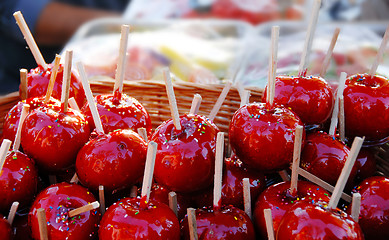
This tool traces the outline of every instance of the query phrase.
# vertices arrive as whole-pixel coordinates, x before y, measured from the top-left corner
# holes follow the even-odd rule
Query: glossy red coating
[[[145,128],[149,136],[151,135],[152,128],[150,116],[146,110],[136,99],[125,94],[122,94],[117,91],[114,95],[97,95],[94,99],[97,104],[97,108],[100,116],[105,133],[111,132],[118,129],[131,129],[136,132],[138,128]],[[96,127],[95,126],[90,109],[87,102],[82,109],[82,111],[85,115],[92,129]]]
[[[157,156],[156,157],[154,174],[156,181],[166,186],[174,191],[181,192],[192,192],[206,188],[212,184],[214,173],[216,142],[216,138],[219,131],[216,125],[201,115],[184,115],[180,117],[181,131],[175,129],[172,119],[161,124],[155,131],[150,139],[158,144]]]
[[[20,205],[20,207],[24,207],[31,203],[37,191],[38,177],[38,172],[36,167],[34,161],[29,158],[25,154],[18,151],[9,151],[5,160],[4,165],[0,174],[0,211],[5,213],[8,212],[13,202],[18,201]]]
[[[276,76],[274,104],[283,105],[286,107],[290,107],[301,119],[303,123],[308,125],[324,123],[331,115],[334,103],[334,98],[331,86],[322,78],[317,76],[311,76],[307,77],[303,76],[300,77],[296,76]],[[263,103],[266,99],[266,88],[262,99]]]
[[[244,211],[233,207],[229,206],[227,207],[223,207],[219,210],[214,211],[211,209],[196,209],[196,219],[197,227],[198,239],[205,240],[221,239],[228,240],[255,240],[255,232],[254,227],[250,219]],[[183,240],[190,240],[189,233],[188,221],[187,216],[181,224],[181,232]]]
[[[284,215],[292,206],[298,202],[303,201],[305,202],[328,201],[330,200],[328,192],[322,188],[312,183],[305,181],[298,181],[297,192],[295,196],[292,196],[289,191],[291,185],[290,181],[286,182],[282,182],[271,186],[266,189],[258,198],[256,202],[253,214],[254,218],[254,223],[260,235],[265,239],[267,239],[267,235],[266,224],[264,216],[264,209],[271,209],[273,220],[273,228],[276,233],[282,218]]]
[[[103,217],[100,224],[99,235],[99,239],[102,240],[141,239],[149,240],[153,239],[180,240],[180,232],[179,223],[173,211],[166,204],[151,200],[144,207],[140,207],[140,198],[124,198],[108,208]]]
[[[13,142],[15,138],[20,117],[23,107],[24,104],[29,104],[30,106],[30,112],[35,109],[43,105],[44,97],[38,97],[34,98],[30,98],[26,100],[20,101],[13,107],[11,108],[5,117],[5,119],[3,127],[3,138],[11,140]],[[57,105],[60,106],[60,102],[57,100],[51,97],[47,105],[45,106],[50,107],[53,105]]]
[[[12,225],[12,229],[14,234],[14,236],[13,240],[32,240],[30,228],[28,225],[28,213],[26,214],[20,215],[16,214],[15,218]]]
[[[286,212],[280,223],[277,233],[277,239],[288,240],[296,239],[307,240],[363,240],[364,238],[360,226],[348,215],[339,209],[331,210],[324,206],[327,203],[317,203],[313,204],[305,202],[299,202]]]
[[[37,210],[41,208],[45,209],[49,239],[67,239],[71,240],[82,239],[91,239],[96,236],[100,219],[100,212],[98,208],[97,209],[85,212],[70,218],[68,214],[69,211],[83,206],[96,201],[95,197],[85,188],[79,185],[62,182],[51,186],[42,191],[37,197],[32,205],[29,214],[29,225],[31,228],[32,237],[37,240],[40,240],[39,228],[37,214]]]
[[[367,178],[375,175],[377,170],[377,168],[374,150],[372,149],[366,148],[362,148],[359,153],[355,163],[357,170],[354,182],[358,184]]]
[[[349,77],[346,81],[344,92],[344,103],[346,134],[348,138],[353,139],[355,136],[366,137],[364,145],[370,144],[370,145],[382,143],[389,139],[385,139],[389,136],[389,125],[387,124],[389,120],[389,82],[386,78],[376,75],[373,77],[367,74],[358,74]]]
[[[287,168],[292,160],[294,143],[294,136],[296,127],[303,124],[297,115],[287,108],[281,107],[276,107],[270,110],[266,109],[266,104],[262,103],[252,103],[242,107],[235,112],[230,123],[229,132],[229,138],[232,149],[241,161],[249,167],[265,172],[273,172]]]
[[[39,167],[48,172],[58,172],[63,171],[70,167],[75,163],[78,152],[84,144],[88,141],[90,134],[90,129],[88,124],[83,115],[77,111],[69,108],[67,113],[63,113],[58,105],[51,108],[41,107],[36,109],[27,116],[23,125],[21,136],[21,144],[24,152],[35,160]]]
[[[0,213],[0,233],[1,239],[6,240],[12,240],[13,238],[12,230],[10,225],[6,218],[2,215]]]
[[[105,189],[111,191],[120,189],[134,185],[143,175],[146,160],[147,148],[147,143],[135,132],[131,130],[118,130],[105,135],[100,136],[90,141],[82,147],[77,156],[76,165],[76,171],[79,179],[82,184],[87,187],[94,190],[98,190],[99,185],[103,185]]]
[[[224,162],[223,170],[222,185],[222,192],[221,201],[223,205],[231,205],[237,208],[244,209],[243,194],[243,184],[242,182],[243,178],[249,178],[250,185],[250,189],[251,201],[254,206],[255,201],[259,195],[266,187],[266,183],[264,174],[260,172],[253,169],[248,168],[233,154],[230,158],[226,158]],[[211,186],[207,191],[203,191],[199,193],[194,196],[194,200],[196,201],[197,207],[211,207],[213,204],[213,189]]]
[[[335,186],[349,154],[350,150],[347,146],[336,138],[324,132],[314,132],[316,133],[307,134],[304,148],[302,150],[301,155],[300,166],[304,169],[325,181],[333,186]],[[352,188],[355,175],[358,168],[354,165],[349,177],[347,185],[348,188]]]
[[[46,71],[44,71],[42,66],[38,66],[36,69],[31,69],[27,76],[27,94],[28,98],[45,96],[47,91],[48,84],[51,76],[51,72],[53,65],[48,63],[48,67]],[[71,80],[69,94],[69,98],[74,97],[79,107],[83,106],[86,98],[84,92],[82,85],[77,75],[73,71],[71,75]],[[61,99],[62,88],[63,76],[63,70],[64,68],[62,64],[61,64],[58,70],[52,94],[53,97],[57,99]]]
[[[389,239],[389,178],[381,176],[375,176],[366,179],[358,186],[356,190],[361,194],[361,207],[359,219],[359,223],[364,233],[367,240],[385,240]],[[348,211],[350,212],[352,205],[348,207]]]

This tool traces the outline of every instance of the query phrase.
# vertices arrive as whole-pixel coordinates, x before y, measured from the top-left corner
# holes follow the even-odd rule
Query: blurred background
[[[176,81],[188,81],[198,84],[207,83],[220,83],[227,79],[233,80],[235,84],[262,88],[266,85],[270,39],[270,30],[273,25],[280,25],[280,35],[277,74],[297,74],[298,67],[313,3],[312,0],[125,0],[62,0],[58,1],[42,0],[2,0],[0,4],[0,77],[1,95],[17,91],[19,84],[19,69],[23,68],[30,69],[38,67],[12,15],[16,11],[20,10],[25,18],[47,63],[52,62],[56,53],[61,53],[66,49],[74,50],[74,62],[82,61],[91,80],[99,81],[103,78],[114,77],[118,56],[121,24],[130,24],[131,32],[127,53],[126,80],[161,80],[161,69],[166,66],[170,67]],[[382,36],[389,23],[389,0],[323,0],[313,43],[308,70],[308,74],[318,74],[335,29],[339,27],[341,31],[325,78],[335,86],[340,71],[346,71],[349,75],[366,71],[371,65],[381,41]],[[377,72],[382,75],[389,76],[389,47]]]

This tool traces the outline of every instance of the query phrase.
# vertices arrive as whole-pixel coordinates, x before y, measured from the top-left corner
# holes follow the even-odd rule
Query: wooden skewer
[[[44,103],[47,104],[50,98],[51,97],[55,82],[59,68],[60,64],[61,56],[57,54],[55,58],[54,64],[52,69],[51,72],[50,78],[48,86],[45,97]]]
[[[137,131],[140,136],[147,142],[148,142],[148,138],[146,129],[142,127],[143,128],[138,128]]]
[[[339,109],[339,97],[343,95],[343,91],[345,86],[345,82],[347,77],[347,74],[344,72],[342,72],[340,76],[338,89],[337,91],[337,95],[336,95],[334,107],[331,119],[331,122],[329,131],[329,135],[334,136],[335,136],[335,134],[336,126],[338,125]]]
[[[199,109],[201,104],[202,98],[200,94],[195,94],[193,99],[192,102],[191,108],[189,112],[189,114],[193,115],[198,114]]]
[[[348,156],[345,164],[340,175],[336,184],[328,206],[329,209],[335,209],[337,206],[342,193],[345,186],[349,177],[351,171],[354,165],[356,159],[359,153],[361,147],[364,140],[364,138],[356,137],[354,140]]]
[[[379,49],[377,53],[377,55],[373,64],[370,70],[369,76],[373,76],[375,75],[379,65],[381,61],[386,48],[387,42],[388,44],[389,36],[389,25],[386,30],[383,38]]]
[[[172,82],[169,69],[165,69],[163,72],[165,82],[166,86],[166,89],[168,97],[170,109],[174,125],[177,130],[181,130],[180,120],[179,115],[177,104],[175,96]]]
[[[279,30],[279,26],[273,26],[272,28],[271,41],[271,54],[269,60],[268,84],[267,91],[267,95],[266,100],[267,108],[270,109],[274,106],[273,105],[275,94],[275,82],[276,76],[277,62],[278,48]]]
[[[344,103],[344,99],[342,94],[339,98],[339,130],[340,140],[344,142],[345,140],[345,120]]]
[[[190,236],[190,240],[198,240],[197,227],[196,216],[196,212],[194,208],[189,208],[187,209],[188,219],[189,230]]]
[[[242,93],[240,107],[241,107],[249,103],[249,101],[251,93],[249,90],[244,90]]]
[[[295,132],[294,150],[293,155],[292,171],[291,178],[291,182],[290,193],[292,196],[296,196],[297,192],[298,178],[298,170],[300,163],[301,149],[303,133],[303,127],[301,126],[297,126]]]
[[[30,107],[31,106],[27,104],[23,104],[23,106],[19,121],[17,130],[13,146],[13,150],[15,151],[19,150],[20,147],[21,137],[22,126],[27,115],[28,115]]]
[[[312,13],[309,24],[305,41],[302,55],[300,63],[298,72],[299,76],[302,76],[306,70],[307,69],[307,65],[309,61],[309,56],[311,51],[313,39],[313,35],[314,35],[317,23],[320,8],[321,4],[321,0],[315,0],[314,3]]]
[[[150,201],[149,200],[151,187],[152,185],[153,176],[155,161],[157,149],[157,143],[150,141],[148,145],[146,162],[144,175],[143,182],[142,186],[141,197],[146,197],[146,202]]]
[[[71,97],[70,99],[69,97],[69,104],[70,108],[71,108],[78,111],[79,112],[81,111],[75,99],[73,98],[75,97]]]
[[[68,215],[69,215],[70,218],[83,213],[89,211],[93,210],[97,208],[99,208],[100,204],[98,201],[94,201],[96,202],[90,203],[88,204],[73,210],[69,211]]]
[[[79,181],[77,174],[78,173],[75,173],[70,181],[70,183],[75,184],[77,184]]]
[[[105,202],[104,187],[103,185],[99,185],[99,197],[100,207],[100,211],[102,215],[105,213]]]
[[[168,196],[169,200],[169,207],[172,209],[176,216],[178,216],[177,201],[177,194],[174,192],[169,192]]]
[[[264,213],[266,224],[266,226],[268,237],[269,240],[275,240],[274,231],[273,223],[273,219],[271,209],[264,209]]]
[[[40,240],[48,240],[48,236],[47,223],[45,209],[41,208],[40,207],[37,211],[37,215],[38,221],[39,226]]]
[[[338,38],[340,32],[340,28],[337,27],[335,30],[331,40],[331,42],[326,54],[325,58],[324,58],[321,70],[319,76],[324,77],[328,69],[333,52],[334,48]]]
[[[4,139],[1,145],[0,150],[0,177],[2,174],[2,169],[6,159],[7,154],[12,142],[10,140],[6,139]]]
[[[212,121],[213,121],[220,109],[231,88],[232,84],[232,82],[231,81],[227,81],[224,87],[215,104],[210,113],[208,118]]]
[[[282,170],[278,172],[278,173],[284,182],[289,181],[290,181],[290,177],[287,171],[286,170]]]
[[[65,54],[65,63],[63,75],[62,89],[61,98],[61,103],[63,104],[64,108],[63,108],[64,113],[66,113],[68,108],[69,92],[70,88],[71,74],[71,69],[72,63],[73,51],[69,50],[67,50]]]
[[[12,226],[14,218],[15,218],[16,212],[18,208],[19,204],[20,203],[16,201],[12,203],[11,207],[7,220],[11,226]]]
[[[45,71],[47,69],[47,65],[35,41],[28,26],[25,21],[24,17],[20,11],[16,11],[13,15],[16,20],[19,27],[36,61],[38,65],[42,66]]]
[[[81,62],[77,62],[77,67],[79,71],[80,77],[84,90],[88,103],[96,128],[96,129],[99,134],[104,134],[104,132],[100,117],[91,91],[87,76],[83,65]]]
[[[361,201],[361,195],[358,193],[354,193],[352,199],[352,205],[351,216],[357,223],[359,220],[360,211]]]
[[[129,32],[130,26],[128,25],[122,25],[121,28],[121,35],[119,53],[119,57],[115,78],[115,83],[113,91],[113,95],[117,89],[120,92],[124,91],[123,90],[123,83],[127,58],[127,49]]]
[[[138,190],[137,186],[132,186],[130,193],[130,197],[133,198],[137,196]]]
[[[27,69],[20,69],[20,87],[21,91],[20,96],[21,100],[24,100],[28,98],[28,94],[27,79],[28,72]]]
[[[251,199],[250,185],[249,178],[243,178],[243,191],[244,207],[245,213],[252,219]]]
[[[216,149],[215,160],[215,165],[214,186],[214,192],[213,205],[214,209],[217,209],[221,207],[221,203],[222,183],[222,178],[223,164],[224,156],[223,158],[224,150],[224,133],[220,131],[217,135]]]
[[[49,181],[50,185],[58,184],[57,183],[57,179],[56,175],[49,175]]]

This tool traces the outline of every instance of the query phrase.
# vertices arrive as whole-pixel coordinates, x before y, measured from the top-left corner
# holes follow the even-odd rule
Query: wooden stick
[[[325,58],[324,58],[321,70],[319,76],[324,77],[328,69],[333,52],[334,48],[338,38],[340,32],[340,28],[337,27],[335,30],[331,40],[331,42],[326,54]]]
[[[354,193],[352,197],[352,205],[351,216],[357,223],[359,220],[360,211],[361,201],[361,197],[360,193]]]
[[[50,185],[58,184],[57,183],[57,179],[56,175],[49,175],[49,181]]]
[[[71,210],[68,214],[70,218],[83,213],[89,211],[93,210],[100,207],[100,203],[98,201],[94,201],[96,202],[90,203],[88,204],[83,206],[76,209]]]
[[[198,240],[197,227],[196,216],[196,212],[194,208],[188,208],[187,211],[188,218],[189,232],[190,236],[190,240]]]
[[[75,184],[77,184],[79,181],[77,174],[78,173],[75,173],[70,181],[70,183]]]
[[[37,215],[38,221],[39,226],[40,240],[48,240],[48,236],[47,223],[45,209],[41,208],[40,207],[37,211]]]
[[[146,129],[142,127],[143,128],[138,128],[137,131],[140,136],[147,142],[148,142],[148,138]]]
[[[177,201],[177,194],[174,192],[169,192],[168,196],[169,200],[169,207],[172,209],[176,216],[178,216]]]
[[[336,126],[338,125],[339,109],[339,97],[343,95],[343,91],[345,86],[345,82],[347,77],[347,74],[344,72],[342,72],[340,76],[338,88],[333,111],[331,119],[330,129],[329,130],[329,135],[334,136],[335,136],[335,134]]]
[[[313,6],[312,14],[310,19],[306,37],[303,50],[301,59],[298,71],[299,76],[305,75],[304,74],[305,70],[306,71],[309,60],[309,56],[311,51],[313,39],[313,35],[314,35],[317,23],[320,8],[321,4],[321,0],[315,0]]]
[[[202,98],[200,94],[195,94],[193,99],[192,102],[191,108],[189,112],[189,114],[193,115],[198,114],[199,109],[201,104]]]
[[[164,79],[165,81],[167,94],[169,102],[170,109],[174,125],[177,130],[181,130],[180,120],[179,115],[177,104],[175,96],[172,82],[169,69],[164,69],[163,71]]]
[[[8,215],[7,221],[8,221],[11,226],[12,226],[14,218],[15,218],[16,212],[18,208],[19,204],[20,203],[16,201],[12,203],[9,214]]]
[[[97,131],[100,134],[104,134],[104,132],[100,117],[98,112],[97,107],[92,94],[91,90],[86,73],[83,65],[81,62],[77,62],[77,67],[79,71],[80,77],[84,90],[88,103]]]
[[[134,187],[133,185],[130,191],[130,197],[132,198],[137,197],[138,190],[137,186],[134,185]]]
[[[45,71],[47,69],[47,65],[35,41],[28,26],[25,21],[24,17],[20,11],[16,11],[13,15],[16,20],[19,27],[36,61],[38,65],[42,66]]]
[[[44,103],[47,104],[50,98],[51,97],[55,82],[59,68],[60,64],[61,56],[57,54],[55,58],[54,64],[52,68],[49,82],[45,97]]]
[[[61,97],[61,103],[63,103],[64,107],[64,113],[66,113],[68,108],[69,93],[70,87],[71,73],[72,59],[73,55],[73,51],[69,50],[67,50],[65,54],[65,64],[63,74],[62,90]]]
[[[212,121],[213,121],[220,109],[224,101],[227,96],[230,89],[231,89],[232,83],[231,81],[227,81],[224,87],[215,104],[210,113],[208,118]]]
[[[155,161],[157,149],[157,143],[150,141],[148,145],[146,162],[144,175],[143,182],[142,186],[141,197],[146,197],[146,202],[150,201],[149,200],[151,187],[152,185],[153,176]]]
[[[334,187],[316,176],[301,168],[298,169],[298,174],[303,177],[314,183],[319,186],[330,192],[332,192],[334,191]],[[343,193],[342,192],[341,198],[342,196],[342,199],[348,202],[350,202],[352,201],[352,197],[347,194]]]
[[[252,219],[251,201],[251,197],[250,186],[249,178],[243,178],[243,191],[244,209],[245,213]]]
[[[349,177],[351,171],[353,167],[361,147],[364,140],[364,138],[356,137],[355,138],[351,148],[344,166],[336,184],[328,206],[329,209],[334,209],[336,208],[339,201],[341,195]]]
[[[7,154],[12,142],[10,140],[6,139],[4,139],[1,145],[0,150],[0,177],[2,174],[2,169],[6,159]]]
[[[224,156],[223,158],[224,150],[224,132],[219,132],[217,135],[216,149],[215,160],[215,164],[214,185],[214,192],[213,205],[214,209],[217,209],[221,207],[221,203],[222,183],[222,178],[223,164]]]
[[[285,170],[280,170],[282,171],[278,171],[278,173],[283,181],[286,182],[286,181],[290,181],[290,177],[287,171]]]
[[[266,223],[266,226],[268,237],[269,240],[275,240],[274,232],[273,221],[271,209],[264,209],[264,215]]]
[[[115,83],[113,91],[113,95],[117,89],[120,92],[124,91],[123,90],[123,82],[125,73],[125,69],[127,58],[127,52],[128,38],[130,26],[128,25],[122,25],[121,28],[121,35],[119,53],[119,57],[116,72],[115,79]]]
[[[28,72],[27,69],[20,69],[20,87],[21,91],[20,96],[21,100],[24,100],[28,98],[28,94],[27,79]]]
[[[377,53],[377,55],[373,64],[370,70],[369,74],[370,76],[374,76],[375,75],[379,65],[381,61],[386,48],[387,42],[388,44],[389,36],[389,25],[386,30],[383,38],[379,49]]]
[[[294,150],[293,155],[292,171],[291,176],[291,182],[290,193],[292,196],[296,196],[297,192],[298,178],[298,169],[300,165],[301,147],[302,143],[303,131],[303,127],[301,126],[297,126],[295,132]]]
[[[75,97],[71,97],[70,99],[69,97],[69,104],[70,108],[71,108],[80,112],[81,111],[75,99],[73,98]]]
[[[21,133],[23,124],[25,119],[29,112],[30,107],[31,106],[27,104],[23,104],[23,106],[22,111],[20,116],[17,130],[13,146],[13,150],[15,151],[19,150],[20,146],[21,138]]]
[[[249,101],[251,93],[249,90],[244,90],[242,93],[240,107],[241,107],[249,103]]]
[[[99,185],[99,197],[100,207],[100,211],[102,215],[105,213],[105,202],[104,187],[103,185]]]
[[[344,103],[344,99],[342,94],[339,98],[339,132],[340,140],[344,142],[345,140],[345,120]]]
[[[271,40],[271,54],[269,60],[269,69],[268,76],[267,93],[266,102],[268,109],[272,109],[274,100],[275,94],[275,82],[276,76],[277,62],[278,48],[279,30],[279,26],[274,26],[272,27]]]

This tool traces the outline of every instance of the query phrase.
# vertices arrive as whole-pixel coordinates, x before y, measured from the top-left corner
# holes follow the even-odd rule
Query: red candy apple
[[[179,223],[175,214],[168,206],[157,201],[150,200],[148,203],[141,203],[141,198],[125,198],[110,206],[105,213],[100,223],[99,234],[99,239],[102,240],[137,239],[159,239],[180,240],[180,232]]]
[[[82,213],[73,217],[69,217],[69,211],[83,206],[96,201],[95,197],[85,188],[79,185],[64,183],[52,185],[41,192],[37,197],[32,205],[29,215],[29,224],[31,228],[31,234],[34,239],[40,239],[38,219],[37,214],[37,209],[42,208],[45,210],[47,223],[48,235],[48,239],[91,239],[96,236],[100,219],[100,213],[98,209]]]
[[[289,109],[282,107],[275,107],[269,110],[264,103],[253,103],[244,106],[236,111],[230,123],[229,134],[229,138],[232,149],[243,163],[252,168],[265,172],[273,172],[287,168],[292,160],[294,141],[294,133],[297,126],[302,125],[301,121],[297,115]]]
[[[18,201],[21,207],[24,207],[31,203],[36,194],[38,181],[38,172],[35,166],[34,161],[29,158],[24,154],[18,151],[10,151],[7,155],[1,172],[0,173],[0,212],[8,212],[13,202]]]
[[[198,239],[202,239],[207,240],[216,239],[235,240],[242,239],[255,240],[255,231],[252,223],[250,219],[244,211],[233,207],[229,206],[227,207],[223,207],[220,209],[215,210],[209,209],[196,209],[196,219]],[[190,239],[189,234],[188,219],[186,217],[181,224],[182,239],[188,240]]]
[[[59,106],[53,106],[52,108],[42,107],[36,109],[27,116],[23,125],[21,136],[21,145],[26,154],[34,159],[41,168],[49,172],[58,172],[63,171],[70,167],[75,163],[78,152],[84,144],[88,141],[90,133],[90,129],[88,124],[83,115],[77,111],[70,108],[64,114]]]
[[[10,225],[6,218],[2,215],[0,213],[0,233],[1,239],[8,240],[12,240],[13,238],[12,230]]]
[[[95,100],[97,107],[102,123],[104,131],[108,133],[113,131],[117,129],[131,129],[136,132],[138,128],[145,128],[148,134],[151,135],[152,128],[150,116],[144,107],[134,98],[121,93],[116,90],[114,95],[99,95],[95,97]],[[94,123],[90,109],[88,103],[82,108],[82,111],[85,115],[92,128],[94,128]]]
[[[365,145],[379,144],[380,143],[386,142],[389,135],[389,125],[387,124],[389,120],[389,80],[383,77],[376,75],[372,77],[368,74],[358,74],[349,77],[346,81],[344,92],[344,103],[346,135],[349,139],[353,139],[356,136],[365,136]]]
[[[286,212],[296,203],[301,201],[306,202],[329,201],[328,192],[322,188],[312,183],[305,181],[298,181],[298,186],[296,195],[292,196],[289,191],[290,191],[291,182],[282,182],[271,186],[266,189],[258,198],[255,205],[254,214],[254,221],[257,229],[262,237],[267,238],[266,222],[264,216],[264,209],[271,209],[273,220],[273,226],[275,233],[279,227],[281,220]]]
[[[161,124],[155,131],[150,139],[158,144],[154,175],[157,182],[165,185],[173,191],[182,192],[192,192],[209,187],[212,183],[214,170],[215,156],[216,136],[219,131],[216,125],[202,116],[198,115],[184,115],[180,117],[181,131],[175,128],[172,119]]]
[[[102,135],[90,141],[82,147],[77,156],[76,165],[76,171],[79,179],[82,184],[87,187],[94,190],[98,190],[99,185],[103,185],[105,189],[111,191],[132,186],[142,177],[146,160],[147,144],[137,133],[131,130],[117,130],[106,135]]]
[[[50,78],[52,73],[51,73],[53,66],[52,64],[48,64],[45,71],[41,65],[34,69],[31,69],[27,76],[27,94],[29,98],[45,96]],[[71,75],[71,79],[69,97],[74,97],[76,101],[79,106],[83,106],[85,99],[84,91],[80,82],[77,76],[73,72]],[[52,96],[57,99],[61,99],[62,88],[63,74],[64,66],[60,65],[55,81]]]
[[[389,239],[389,178],[381,176],[376,176],[365,179],[356,189],[361,195],[361,205],[359,219],[359,223],[367,240],[373,239],[376,240],[383,240]],[[347,209],[350,210],[351,206]]]
[[[300,165],[304,169],[330,184],[334,186],[338,179],[349,154],[350,150],[346,145],[334,137],[324,132],[316,132],[307,135],[304,148],[302,148]],[[348,187],[351,188],[353,184],[354,177],[355,177],[357,169],[355,165],[349,177],[348,183]]]
[[[331,210],[324,206],[326,202],[312,204],[308,202],[298,202],[286,212],[279,225],[276,237],[278,239],[289,239],[312,240],[335,240],[339,239],[356,240],[363,240],[364,238],[360,226],[347,214],[340,210]]]
[[[286,107],[290,107],[300,118],[305,125],[312,125],[324,123],[331,115],[334,103],[334,96],[330,85],[323,79],[321,77],[313,76],[305,77],[307,76],[277,76],[275,84],[275,94],[274,103],[278,105],[283,105]],[[263,98],[263,102],[266,98],[266,87],[265,89]]]

